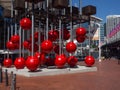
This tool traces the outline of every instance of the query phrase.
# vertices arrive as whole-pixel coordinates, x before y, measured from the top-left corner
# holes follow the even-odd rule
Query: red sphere
[[[85,61],[86,65],[90,67],[91,66],[95,63],[95,60],[93,56],[86,56]]]
[[[75,51],[77,47],[75,43],[74,42],[70,42],[66,44],[66,50],[70,53],[76,52]]]
[[[39,46],[35,43],[34,44],[34,52],[38,51]],[[30,43],[28,47],[29,51],[32,51],[32,44]]]
[[[64,40],[68,40],[70,37],[70,32],[66,29],[64,29],[63,32],[63,38]]]
[[[19,43],[14,43],[15,49],[19,49]]]
[[[39,65],[42,65],[46,63],[46,61],[45,54],[43,53],[36,52],[34,56],[37,58],[38,58],[39,62],[40,61]]]
[[[49,58],[51,57],[47,58],[46,59],[45,65],[50,66],[54,66],[55,64],[55,59],[53,58]]]
[[[35,32],[34,35],[34,41],[37,42],[38,40],[39,32]]]
[[[8,41],[6,45],[6,47],[10,50],[15,50],[16,49],[15,45],[12,41]]]
[[[3,61],[4,66],[8,68],[11,67],[12,63],[12,59],[8,58]]]
[[[45,64],[46,62],[45,53],[41,53],[40,56],[41,65]]]
[[[23,69],[25,66],[25,59],[22,57],[18,57],[20,58],[16,58],[14,62],[14,66],[15,64],[16,69]]]
[[[76,39],[79,43],[83,43],[85,40],[86,36],[77,36]]]
[[[34,35],[34,42],[37,42],[38,40],[39,33],[37,32],[35,32]],[[30,42],[32,42],[32,36],[30,36]]]
[[[86,29],[82,27],[78,27],[80,28],[77,28],[76,32],[76,36],[84,36],[86,33]]]
[[[77,66],[76,65],[78,61],[78,59],[74,56],[70,56],[69,58],[68,56],[67,62],[70,66],[71,67]]]
[[[29,49],[29,46],[30,42],[31,41],[27,40],[23,42],[23,45],[25,49]]]
[[[59,45],[55,44],[53,48],[54,52],[57,54],[59,54]]]
[[[36,52],[34,56],[38,58],[39,59],[40,59],[40,55],[42,55],[38,52]]]
[[[53,48],[53,45],[51,41],[50,40],[46,40],[41,43],[41,48],[42,52],[47,53],[51,52]]]
[[[29,56],[26,61],[25,63],[27,68],[31,71],[36,71],[39,65],[40,61],[38,60],[39,59],[33,56]]]
[[[63,68],[67,60],[66,56],[63,54],[59,55],[57,55],[55,61],[55,65],[59,68]]]
[[[39,36],[39,32],[35,32],[34,35],[34,42],[38,42]],[[40,33],[40,42],[43,42],[44,40],[44,34],[42,33]],[[32,36],[30,36],[30,42],[32,42]]]
[[[24,18],[20,20],[20,25],[22,29],[27,30],[31,29],[32,22],[31,21],[29,18]]]
[[[10,40],[14,43],[19,43],[20,36],[18,35],[14,35],[10,37],[12,38]]]
[[[58,39],[59,35],[58,31],[56,30],[51,30],[48,32],[48,36],[49,40],[54,41],[57,39]]]
[[[38,42],[39,34],[39,32],[35,32],[34,35],[34,42]],[[44,40],[44,36],[41,32],[40,34],[40,42],[43,42]],[[30,36],[30,42],[32,42],[32,36]]]

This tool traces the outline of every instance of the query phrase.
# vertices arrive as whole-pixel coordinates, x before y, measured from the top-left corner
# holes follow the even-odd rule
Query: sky
[[[91,5],[96,6],[97,12],[95,16],[99,17],[99,18],[103,19],[103,22],[106,22],[106,16],[109,15],[120,15],[120,0],[81,0],[82,4],[81,2],[82,6],[81,4],[82,7],[89,5]],[[75,5],[79,6],[79,0],[73,0],[73,6],[77,6]]]

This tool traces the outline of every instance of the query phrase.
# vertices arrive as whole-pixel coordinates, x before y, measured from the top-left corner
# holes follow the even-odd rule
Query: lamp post
[[[98,32],[99,40],[99,56],[98,57],[100,63],[101,61],[101,42],[100,35],[101,37],[100,33],[101,35],[100,30],[100,24],[98,23],[97,22],[98,28],[99,34]]]

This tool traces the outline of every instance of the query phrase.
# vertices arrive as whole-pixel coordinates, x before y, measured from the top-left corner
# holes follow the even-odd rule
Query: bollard
[[[4,82],[3,81],[3,77],[2,70],[2,66],[0,62],[0,83]]]
[[[120,59],[118,59],[118,64],[120,64]]]
[[[5,73],[5,85],[8,86],[9,85],[8,78],[8,73],[6,68]]]
[[[11,71],[10,80],[12,84],[13,75],[13,71]]]
[[[16,74],[13,74],[11,86],[11,90],[16,90]]]
[[[11,71],[10,79],[11,83],[10,86],[11,84],[11,89],[9,90],[13,90],[13,71]]]
[[[11,71],[10,78],[10,84],[12,87],[12,83],[13,75],[13,71]],[[12,90],[12,89],[11,88],[11,90]]]

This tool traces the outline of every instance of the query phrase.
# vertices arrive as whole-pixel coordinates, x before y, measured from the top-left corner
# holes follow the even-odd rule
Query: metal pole
[[[41,45],[41,21],[39,21],[38,34],[38,44]],[[41,5],[43,4],[39,3],[39,11],[41,9]],[[39,54],[41,52],[41,48],[40,46],[38,52],[39,50]],[[39,12],[39,14],[40,14],[40,13]]]
[[[8,41],[9,41],[10,33],[10,28],[8,23],[7,31],[8,29],[7,40]],[[9,58],[9,49],[7,49],[8,53],[7,54],[7,58]]]
[[[13,24],[12,26],[13,22],[13,10],[14,12],[13,7],[14,0],[11,0],[11,21],[12,19],[11,24],[11,35],[13,35]]]
[[[21,38],[22,36],[22,42],[20,43],[24,42],[25,38],[25,31],[23,29],[22,31],[21,34],[22,32]],[[27,13],[28,4],[25,0],[25,4],[24,2],[25,6],[25,13]],[[24,52],[24,49],[25,51],[24,47],[20,47],[22,48],[22,56],[23,58],[25,53]],[[25,16],[26,16],[26,15],[25,14]]]
[[[2,70],[2,66],[0,62],[0,83],[4,82],[3,81],[3,77]]]
[[[26,14],[25,14],[25,17],[27,17],[27,11],[28,11],[28,2],[27,1],[25,1],[25,12]],[[29,39],[30,36],[30,31],[28,29],[26,38],[27,38],[27,41]],[[30,52],[29,55],[30,55]],[[24,31],[24,30],[23,31]],[[24,33],[25,33],[25,32]],[[24,35],[23,35],[24,36]],[[24,38],[24,37],[23,38]],[[24,41],[24,40],[23,40]],[[23,48],[24,48],[24,47]],[[28,51],[29,52],[29,51]]]
[[[73,43],[73,27],[72,16],[72,12],[73,12],[72,8],[73,10],[72,5],[72,0],[70,0],[70,17],[71,15],[70,20],[71,18],[70,23],[70,43],[72,41]],[[72,53],[68,54],[71,56],[74,54]]]
[[[61,47],[62,49],[61,44],[62,43],[61,36],[62,38],[61,33],[61,19],[59,19],[59,56],[62,52]]]
[[[71,17],[70,26],[70,40],[73,41],[73,33],[72,29],[73,31],[72,22],[72,0],[70,0],[70,17],[71,15],[70,19]]]
[[[19,43],[19,57],[21,57],[21,51],[22,53],[21,48],[21,28],[20,26],[19,33],[20,38]]]
[[[91,46],[91,39],[90,41],[91,37],[90,33],[91,27],[91,21],[89,21],[88,29],[89,31],[89,55],[91,55],[91,50],[90,52]],[[89,18],[90,18],[90,17],[89,16]]]
[[[12,82],[11,86],[11,90],[16,90],[16,74],[13,74]]]
[[[32,2],[32,53],[31,53],[33,57],[34,55],[34,2]]]
[[[38,44],[41,45],[41,22],[39,20],[39,25],[38,38]],[[39,52],[41,52],[41,47],[39,47]]]
[[[17,35],[17,10],[15,10],[15,35]]]
[[[47,2],[47,11],[46,24],[46,38],[48,41],[48,33],[49,29],[48,31],[49,27],[48,29],[49,25],[49,21],[48,16],[48,0],[46,0]]]
[[[63,40],[63,35],[64,37],[63,33],[64,34],[63,32],[65,27],[63,23],[61,27],[62,28],[61,33],[61,40]],[[61,47],[65,47],[64,46],[64,41],[62,41],[61,44],[62,44]],[[61,53],[64,53],[64,49],[62,48],[61,49]],[[55,28],[55,30],[56,30],[56,29]]]
[[[7,28],[7,22],[4,18],[4,51],[6,48],[6,40],[7,42],[6,38],[7,40],[6,34],[7,30],[6,26]],[[6,56],[4,53],[4,58],[5,60]]]
[[[10,81],[11,85],[10,83],[11,87],[11,90],[12,90],[12,83],[13,75],[13,71],[11,71],[10,79],[11,83]]]
[[[99,32],[98,30],[99,34],[99,62],[101,62],[101,42],[100,35],[101,37],[100,32],[100,24],[98,24],[98,28]]]
[[[59,56],[62,52],[62,31],[61,33],[62,27],[61,14],[61,10],[59,10]]]
[[[26,31],[22,30],[22,42],[24,42],[25,38],[25,32]],[[26,56],[25,55],[24,50],[25,50],[23,46],[22,49],[22,57]]]
[[[80,12],[79,13],[79,18],[81,14],[82,16],[82,0],[79,0],[79,8]],[[79,26],[81,27],[82,25],[80,22]]]
[[[8,86],[9,85],[8,78],[8,73],[6,68],[5,73],[5,85]]]
[[[79,3],[80,12],[80,15],[82,15],[82,0],[79,0],[80,5]]]
[[[79,16],[82,15],[82,0],[79,0],[79,7],[80,13],[79,11]],[[81,55],[83,53],[82,50],[82,43],[80,43],[81,51]],[[79,26],[82,27],[82,24],[80,22]]]

